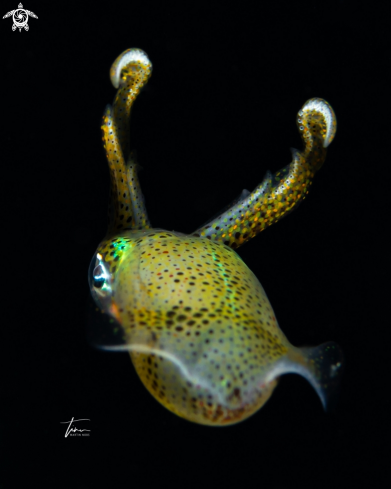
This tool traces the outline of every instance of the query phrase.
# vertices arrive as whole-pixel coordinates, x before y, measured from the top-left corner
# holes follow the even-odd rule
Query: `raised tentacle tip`
[[[319,98],[314,98],[307,100],[298,114],[298,125],[300,130],[303,130],[302,120],[309,117],[314,117],[318,119],[319,115],[324,120],[320,123],[323,128],[323,147],[326,149],[335,137],[337,126],[337,122],[335,112],[329,103],[323,99]]]
[[[121,76],[122,69],[129,64],[136,64],[143,65],[150,73],[152,69],[152,64],[147,55],[143,50],[136,48],[131,48],[121,53],[114,62],[110,69],[110,79],[114,87],[117,89],[119,88]]]

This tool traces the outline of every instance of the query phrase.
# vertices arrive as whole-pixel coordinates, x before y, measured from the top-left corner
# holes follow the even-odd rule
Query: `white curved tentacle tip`
[[[127,65],[131,63],[138,63],[146,66],[147,70],[152,71],[152,64],[148,57],[146,53],[140,49],[136,48],[132,48],[125,51],[117,57],[110,69],[110,79],[114,87],[117,89],[119,88],[121,73],[122,69]]]
[[[308,111],[314,111],[322,114],[325,120],[326,126],[326,133],[325,138],[323,143],[323,147],[327,148],[333,140],[335,136],[337,128],[337,121],[335,113],[333,109],[329,103],[325,100],[320,98],[312,98],[307,101],[303,106],[301,110],[302,114]]]

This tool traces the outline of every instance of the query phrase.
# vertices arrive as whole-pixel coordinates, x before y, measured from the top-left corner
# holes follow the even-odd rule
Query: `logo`
[[[72,417],[73,418],[69,421],[64,422],[60,422],[60,424],[68,424],[68,426],[65,433],[65,438],[69,436],[80,436],[78,437],[84,436],[82,437],[90,436],[89,434],[90,430],[86,429],[79,429],[73,426],[72,424],[77,422],[86,421],[90,421],[90,419],[82,419],[76,420]],[[84,432],[88,432],[89,433],[84,433]]]
[[[3,16],[3,19],[7,18],[12,16],[13,20],[12,30],[15,31],[18,27],[20,32],[23,27],[27,31],[29,30],[28,21],[29,16],[33,17],[38,19],[37,15],[30,11],[22,8],[24,7],[20,2],[17,9],[9,12]]]

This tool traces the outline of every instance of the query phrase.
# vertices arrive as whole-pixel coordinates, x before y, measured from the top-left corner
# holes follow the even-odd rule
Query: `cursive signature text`
[[[65,439],[70,433],[83,432],[85,431],[90,432],[90,430],[86,429],[80,429],[80,430],[75,427],[72,427],[72,423],[79,421],[86,421],[84,420],[90,421],[90,419],[84,419],[74,420],[74,417],[71,417],[73,418],[69,421],[64,422],[60,422],[60,424],[69,424],[66,431],[65,435]]]

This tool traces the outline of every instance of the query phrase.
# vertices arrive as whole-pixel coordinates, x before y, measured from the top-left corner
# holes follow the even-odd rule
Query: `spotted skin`
[[[198,229],[193,235],[209,238],[220,241],[233,248],[237,248],[263,230],[283,217],[294,209],[307,195],[315,173],[323,164],[326,154],[326,148],[334,138],[336,131],[336,118],[333,110],[327,102],[317,97],[306,102],[298,114],[297,123],[304,145],[304,152],[292,149],[292,163],[273,175],[268,171],[263,181],[255,190],[212,222]]]
[[[113,233],[127,228],[144,229],[150,227],[137,175],[137,165],[134,155],[129,152],[129,120],[131,108],[140,90],[144,86],[151,74],[152,65],[144,52],[138,49],[129,49],[120,55],[113,64],[110,71],[110,77],[113,84],[118,90],[112,106],[108,105],[105,110],[102,123],[102,140],[110,170],[111,182],[111,196],[109,210],[109,228],[108,233]]]
[[[219,217],[190,235],[150,227],[137,177],[137,165],[129,150],[127,122],[132,104],[141,87],[148,80],[152,67],[145,53],[135,49],[125,51],[116,61],[111,70],[111,78],[118,91],[113,107],[106,107],[102,124],[103,140],[109,165],[112,184],[109,231],[92,258],[89,277],[91,292],[96,304],[96,314],[111,318],[109,324],[113,334],[109,343],[97,335],[93,343],[107,348],[128,350],[139,377],[152,395],[169,410],[190,421],[210,425],[229,425],[245,419],[259,409],[268,399],[282,374],[292,372],[302,375],[313,385],[325,407],[334,396],[341,372],[342,356],[339,346],[331,342],[315,347],[297,348],[291,345],[279,327],[274,313],[262,285],[233,249],[239,246],[293,209],[306,195],[314,174],[323,163],[327,146],[335,136],[336,124],[334,112],[328,103],[320,99],[310,99],[299,113],[298,122],[304,143],[304,152],[293,150],[293,161],[289,166],[273,175],[268,172],[262,184],[251,193],[245,191],[236,203]]]

